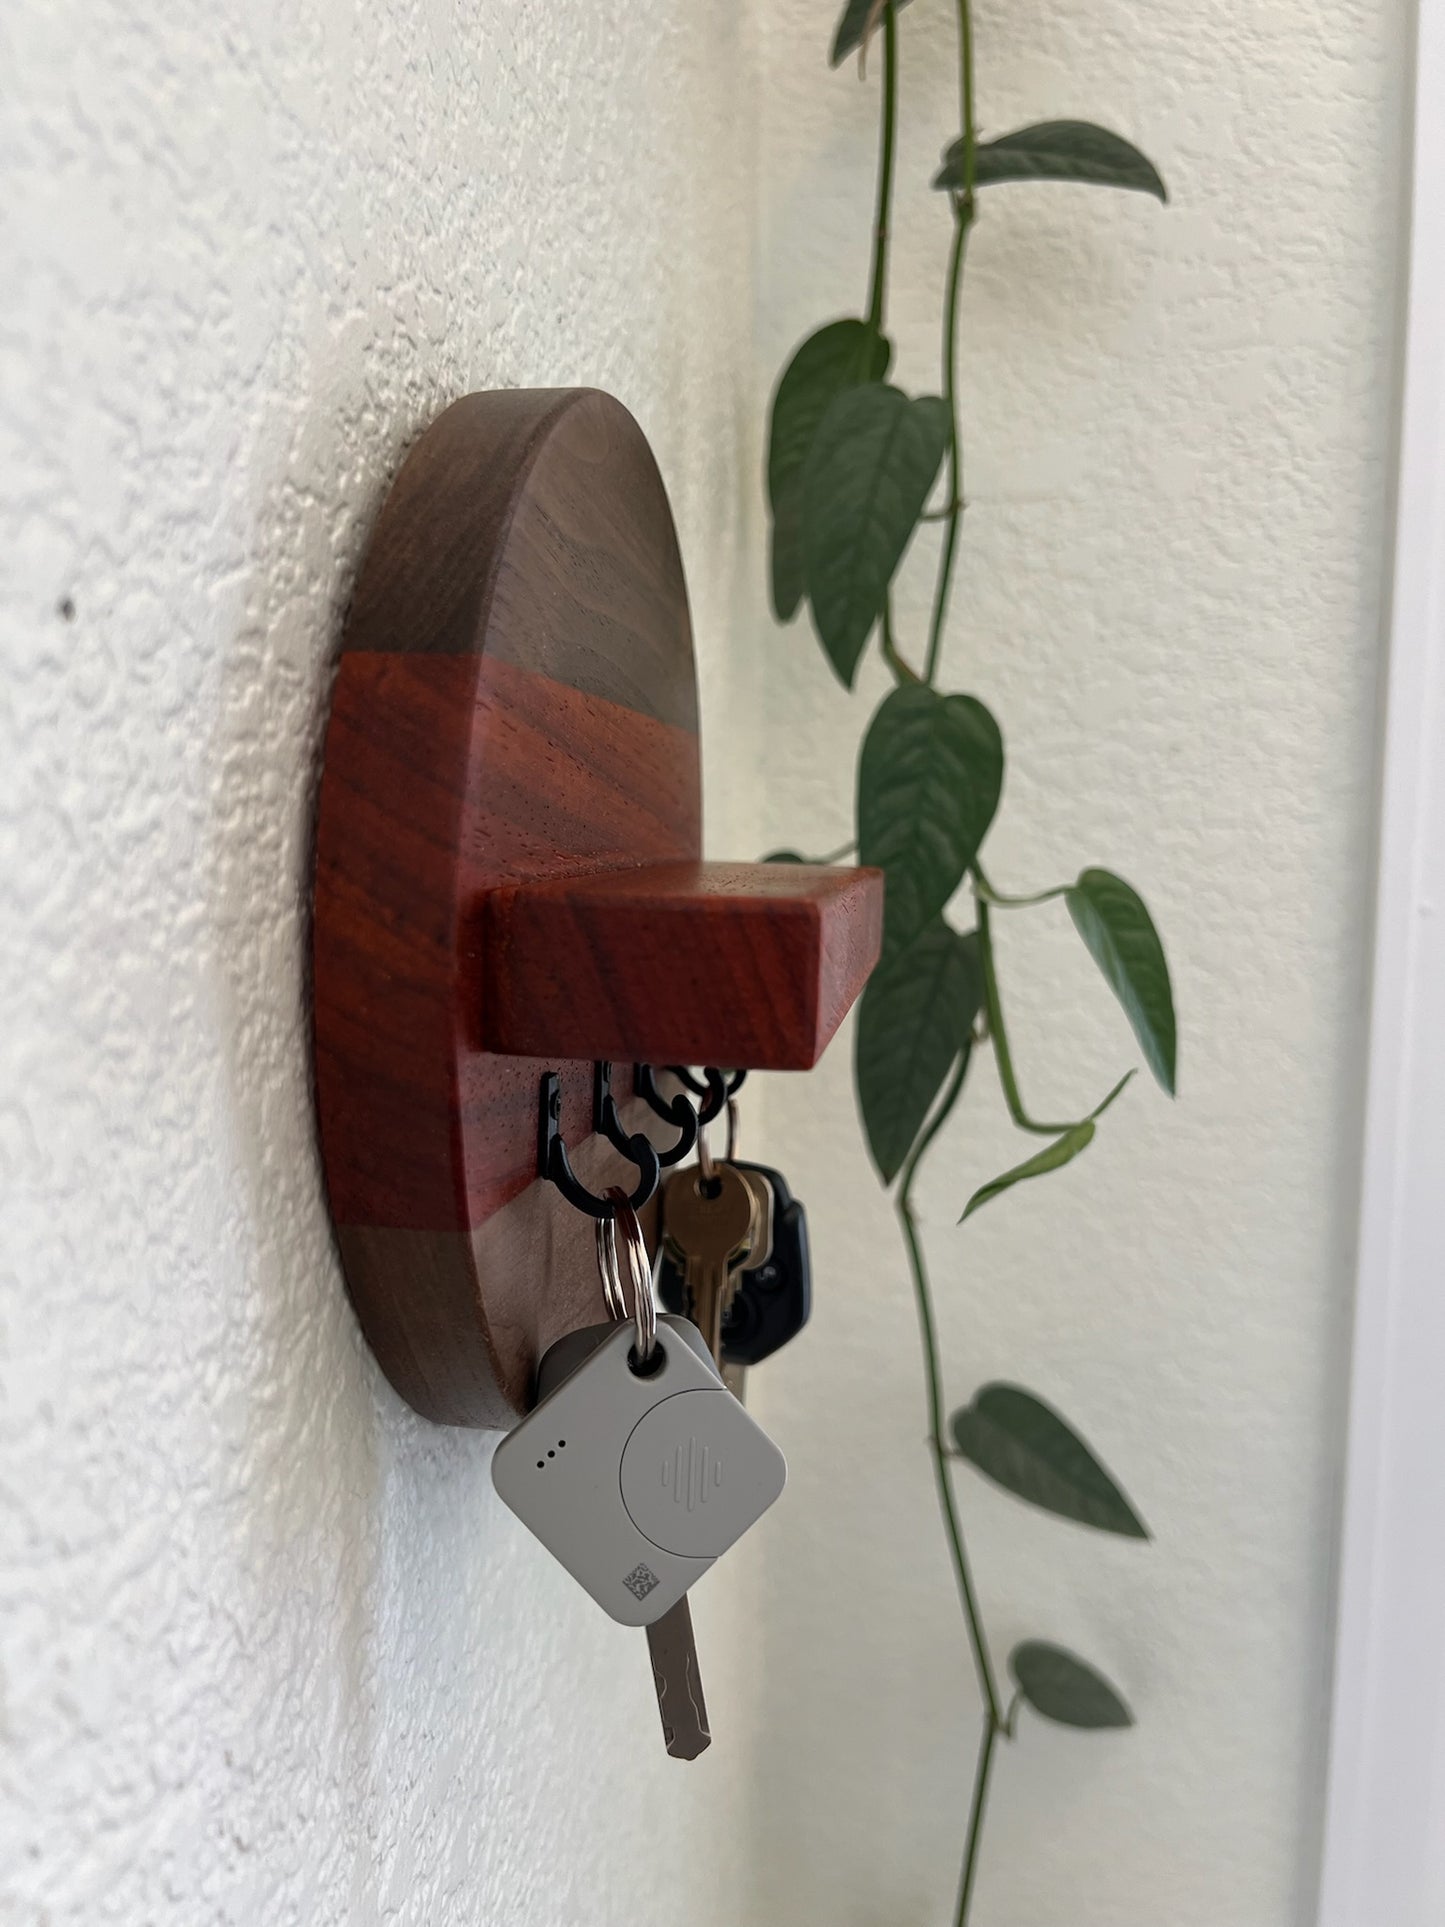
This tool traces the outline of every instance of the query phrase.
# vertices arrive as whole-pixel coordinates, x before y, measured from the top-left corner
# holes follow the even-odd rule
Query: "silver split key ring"
[[[652,1269],[639,1219],[625,1192],[613,1185],[605,1194],[614,1211],[609,1216],[596,1221],[595,1232],[598,1261],[607,1308],[614,1321],[624,1322],[630,1317],[622,1277],[622,1250],[626,1252],[626,1267],[632,1286],[631,1316],[636,1326],[636,1350],[638,1367],[645,1369],[651,1363],[657,1342],[657,1312],[652,1280]]]

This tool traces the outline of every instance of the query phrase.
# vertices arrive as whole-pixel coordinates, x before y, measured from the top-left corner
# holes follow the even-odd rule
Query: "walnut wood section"
[[[482,1041],[506,1053],[790,1070],[813,1067],[879,958],[884,879],[878,870],[692,861],[582,875],[494,890],[485,902]]]

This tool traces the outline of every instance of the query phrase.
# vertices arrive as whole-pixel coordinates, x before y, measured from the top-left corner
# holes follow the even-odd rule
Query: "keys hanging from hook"
[[[709,1168],[710,1160],[671,1173],[663,1194],[665,1235],[684,1267],[689,1314],[699,1327],[715,1362],[721,1350],[721,1330],[742,1264],[746,1262],[756,1233],[757,1205],[752,1189],[734,1168],[725,1163]]]
[[[710,1738],[685,1592],[780,1495],[787,1476],[782,1454],[721,1384],[696,1328],[683,1319],[657,1317],[645,1240],[624,1194],[614,1186],[604,1200],[613,1215],[597,1222],[598,1261],[611,1322],[575,1331],[549,1348],[539,1369],[539,1403],[496,1451],[492,1477],[499,1496],[610,1615],[624,1624],[648,1626],[654,1680],[669,1753],[695,1758]],[[630,1314],[622,1273],[631,1285]]]
[[[801,1201],[795,1200],[782,1174],[773,1168],[738,1159],[739,1108],[734,1094],[726,1097],[728,1124],[726,1163],[753,1189],[757,1207],[752,1244],[730,1281],[720,1333],[721,1345],[716,1359],[726,1385],[740,1398],[744,1396],[746,1370],[776,1353],[803,1329],[811,1314],[811,1267],[806,1217]],[[676,1238],[668,1235],[665,1191],[662,1247],[657,1276],[658,1295],[666,1311],[686,1313],[691,1307],[685,1265]]]

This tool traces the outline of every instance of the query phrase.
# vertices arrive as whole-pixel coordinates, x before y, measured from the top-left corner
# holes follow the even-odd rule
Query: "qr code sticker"
[[[643,1599],[660,1584],[659,1579],[646,1564],[639,1564],[624,1579],[623,1583],[639,1601]]]

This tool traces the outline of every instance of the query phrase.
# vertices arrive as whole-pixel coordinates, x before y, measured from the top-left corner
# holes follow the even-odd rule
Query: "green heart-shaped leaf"
[[[1089,122],[1062,120],[1031,125],[974,147],[974,187],[1000,183],[1045,180],[1098,185],[1145,192],[1167,203],[1167,190],[1156,168],[1138,148],[1110,130]],[[965,186],[965,142],[960,138],[946,151],[944,165],[933,182],[936,188],[961,189]]]
[[[933,1102],[960,1053],[971,1048],[972,1027],[982,999],[981,975],[974,934],[960,935],[939,918],[876,968],[861,999],[855,1042],[855,1072],[859,1105],[870,1151],[884,1185],[891,1184],[917,1138]]]
[[[819,638],[842,683],[851,688],[862,649],[881,612],[894,575],[921,516],[950,438],[948,405],[938,397],[909,398],[897,388],[876,382],[840,393],[829,406],[812,443],[802,479],[802,529],[805,585]]]
[[[774,611],[780,620],[790,620],[796,611],[804,589],[801,486],[805,462],[822,418],[838,393],[861,382],[881,381],[887,371],[892,347],[885,336],[873,335],[864,321],[846,318],[826,325],[801,343],[783,373],[774,394],[770,420],[767,473],[769,500],[773,518],[771,541],[771,582]]]
[[[1147,1539],[1150,1534],[1117,1484],[1085,1443],[1056,1411],[1020,1386],[994,1382],[981,1388],[970,1405],[955,1413],[949,1424],[959,1451],[988,1478],[1015,1495],[1055,1515],[1122,1536]]]
[[[1146,1059],[1158,1082],[1171,1096],[1175,1094],[1177,1039],[1171,982],[1162,944],[1144,903],[1130,885],[1106,870],[1086,869],[1066,894],[1068,908],[1078,931],[1126,1013]]]
[[[1132,1727],[1133,1714],[1115,1688],[1097,1671],[1068,1650],[1045,1641],[1033,1640],[1020,1643],[1010,1655],[1009,1670],[1026,1702],[1044,1717],[1071,1727],[1094,1730]]]
[[[964,1221],[978,1209],[1014,1185],[1050,1173],[1071,1161],[1092,1143],[1096,1127],[1091,1118],[1073,1126],[1040,1152],[980,1187],[970,1198],[960,1219]]]
[[[974,858],[999,806],[1005,755],[998,725],[984,705],[967,695],[940,696],[928,685],[903,683],[884,700],[870,726],[861,753],[858,784],[859,862],[887,872],[885,940],[889,946],[906,942],[944,908]]]
[[[881,22],[881,7],[878,0],[847,0],[836,30],[830,55],[830,65],[836,67],[853,51],[861,45],[872,14],[876,11]],[[895,11],[908,0],[891,0]]]

